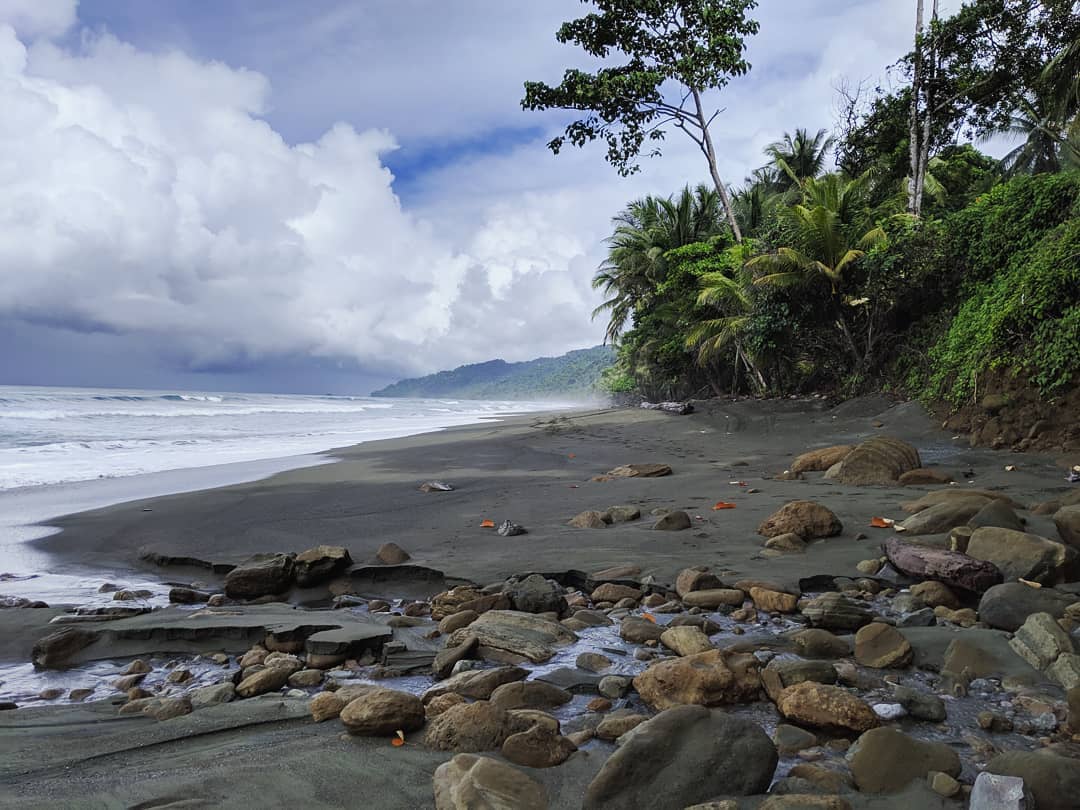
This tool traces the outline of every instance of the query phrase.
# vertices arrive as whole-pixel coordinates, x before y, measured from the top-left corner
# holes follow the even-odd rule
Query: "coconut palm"
[[[785,132],[782,139],[771,144],[765,149],[765,153],[770,159],[770,166],[776,170],[776,189],[781,191],[800,185],[803,180],[815,177],[823,171],[828,153],[835,145],[835,138],[828,135],[826,129],[821,129],[812,137],[806,129],[796,128],[794,136]]]
[[[1023,138],[1023,142],[1005,156],[1002,160],[1002,166],[1007,176],[1023,174],[1054,173],[1062,169],[1062,150],[1073,150],[1068,141],[1066,122],[1060,117],[1061,109],[1045,91],[1031,96],[1017,99],[1017,107],[1005,131]]]

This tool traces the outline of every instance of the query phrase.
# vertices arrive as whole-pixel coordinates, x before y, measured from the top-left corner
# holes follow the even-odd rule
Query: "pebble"
[[[884,720],[896,720],[908,715],[905,709],[900,703],[879,703],[872,706],[876,715]]]

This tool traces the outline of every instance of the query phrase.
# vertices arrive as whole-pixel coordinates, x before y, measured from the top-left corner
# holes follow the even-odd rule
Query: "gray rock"
[[[1010,643],[1010,647],[1036,669],[1044,670],[1051,664],[1055,662],[1062,653],[1074,653],[1074,648],[1070,638],[1051,615],[1046,613],[1039,613],[1031,615],[1018,630]]]
[[[450,644],[457,644],[467,635],[476,635],[481,645],[521,655],[536,663],[543,663],[553,656],[556,648],[568,645],[577,640],[576,634],[558,623],[534,614],[519,611],[491,610],[482,614],[466,628],[455,631],[450,638]]]
[[[535,614],[552,612],[559,614],[566,610],[566,602],[560,585],[537,574],[532,574],[519,581],[514,579],[503,589],[503,593],[508,597],[514,610]]]
[[[858,604],[838,593],[828,592],[814,599],[802,608],[802,613],[814,627],[831,630],[854,631],[871,622],[874,616]]]
[[[987,764],[986,771],[995,774],[1021,778],[1034,798],[1037,810],[1075,810],[1077,798],[1080,794],[1080,767],[1077,760],[1043,752],[1010,751],[996,756]]]
[[[194,689],[187,694],[194,711],[208,706],[231,702],[235,698],[236,692],[234,684],[230,682],[227,682]]]
[[[879,727],[863,733],[853,745],[846,756],[859,791],[877,793],[899,791],[913,781],[924,781],[929,772],[938,771],[946,773],[955,778],[961,774],[961,762],[956,752],[946,744],[920,741],[890,727]]]
[[[262,596],[279,594],[287,591],[292,584],[294,563],[292,556],[283,554],[272,554],[268,555],[255,555],[239,565],[227,574],[225,580],[225,593],[230,599],[254,599]]]
[[[522,526],[509,520],[505,520],[498,527],[497,532],[500,536],[507,537],[518,536],[527,534],[527,530]]]
[[[433,779],[435,810],[532,810],[546,810],[549,806],[545,788],[520,770],[494,759],[467,754],[459,754],[435,769]]]
[[[1034,803],[1021,778],[982,772],[976,777],[969,800],[969,810],[1032,810]]]
[[[974,529],[985,527],[993,527],[1009,529],[1022,532],[1024,528],[1024,523],[1007,503],[1001,500],[995,499],[984,505],[968,522],[968,526]]]
[[[329,579],[342,571],[350,565],[352,561],[348,550],[342,547],[322,545],[306,550],[297,556],[294,561],[294,572],[297,585],[301,587],[311,587]]]
[[[946,718],[946,710],[944,702],[938,696],[928,693],[921,692],[912,688],[898,685],[893,687],[893,694],[896,699],[913,718],[933,722],[944,722]]]
[[[632,679],[626,676],[614,675],[608,675],[601,678],[598,687],[598,691],[603,696],[613,700],[623,698],[629,691],[632,684]]]
[[[670,531],[679,531],[691,528],[692,522],[689,516],[686,512],[679,510],[675,510],[661,517],[653,526],[653,530]]]
[[[1049,587],[1034,588],[1015,581],[994,586],[986,591],[979,603],[978,612],[980,620],[995,628],[1015,632],[1032,613],[1047,613],[1056,618],[1061,618],[1070,604],[1080,601],[1079,597]]]
[[[1049,585],[1068,580],[1074,576],[1080,563],[1080,552],[1062,543],[1033,534],[992,527],[985,527],[974,530],[968,543],[967,554],[971,557],[993,563],[1001,572],[1007,581],[1021,578]]]
[[[649,810],[680,810],[718,795],[741,796],[764,793],[772,780],[778,760],[775,746],[759,726],[747,720],[697,706],[680,706],[662,712],[637,727],[623,738],[621,746],[608,758],[587,789],[583,805],[584,810],[636,810],[642,806],[642,798],[647,796]]]

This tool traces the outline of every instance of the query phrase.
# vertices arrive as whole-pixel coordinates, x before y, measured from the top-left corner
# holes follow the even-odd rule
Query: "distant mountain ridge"
[[[611,346],[598,346],[572,351],[558,357],[544,357],[529,361],[508,363],[501,359],[461,366],[453,370],[401,381],[371,393],[372,397],[453,397],[475,399],[552,399],[565,396],[582,396],[596,394],[601,374],[614,363],[615,353]]]

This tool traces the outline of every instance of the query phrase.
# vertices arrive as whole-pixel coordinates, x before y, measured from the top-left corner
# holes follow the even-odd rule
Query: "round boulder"
[[[770,538],[781,534],[794,533],[804,540],[830,537],[840,534],[843,528],[841,522],[831,510],[813,501],[801,500],[787,503],[760,525],[757,532],[761,535]]]
[[[407,732],[423,727],[425,719],[424,705],[419,698],[408,693],[382,688],[375,688],[350,702],[342,709],[340,717],[348,732],[355,735],[370,736],[392,735],[399,730]]]

